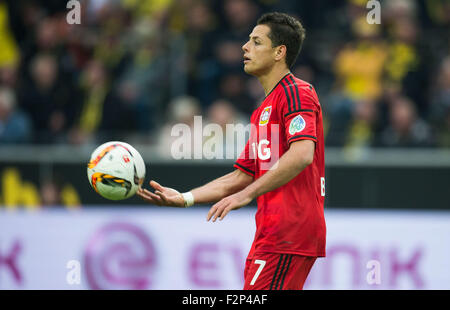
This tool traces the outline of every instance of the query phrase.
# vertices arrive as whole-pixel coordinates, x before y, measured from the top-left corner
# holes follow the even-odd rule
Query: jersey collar
[[[288,72],[287,74],[282,77],[272,89],[265,97],[264,100],[274,91],[277,87],[287,76],[291,74],[291,72]]]

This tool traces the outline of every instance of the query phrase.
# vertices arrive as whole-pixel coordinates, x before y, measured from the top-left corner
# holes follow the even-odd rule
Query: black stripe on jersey
[[[310,109],[299,109],[301,110],[290,112],[291,113],[287,113],[283,116],[285,117],[291,114],[301,112],[310,112],[314,113],[314,110]]]
[[[287,78],[286,80],[282,80],[284,81],[280,84],[283,86],[287,99],[288,107],[288,111],[291,112],[295,111],[294,92],[293,94],[292,88],[291,88],[287,85],[289,85]]]
[[[286,268],[282,277],[281,282],[279,289],[282,290],[283,288],[283,286],[286,275],[288,272],[292,259],[292,255],[289,255],[289,260]]]
[[[255,174],[254,171],[251,170],[235,162],[234,164],[238,166],[244,170],[254,175]]]
[[[310,135],[295,135],[297,136],[292,136],[292,137],[288,139],[288,143],[292,141],[291,140],[298,138],[303,138],[301,137],[310,138],[317,140],[317,137]]]
[[[283,88],[287,99],[288,109],[289,113],[293,112],[292,111],[291,105],[291,101],[290,97],[288,93],[288,91],[286,87],[282,82],[281,84]]]
[[[289,75],[290,74],[292,73],[286,73],[288,74],[284,75],[272,89],[265,97],[266,98],[273,92],[278,85],[279,84],[285,79],[285,77]]]
[[[291,95],[291,105],[292,107],[291,111],[295,111],[297,109],[296,104],[296,99],[293,88],[295,88],[295,84],[290,84],[290,80],[288,79],[292,76],[289,75],[286,79],[286,87],[288,88]]]
[[[297,111],[301,109],[301,104],[300,97],[299,93],[298,86],[294,80],[291,74],[288,78],[292,83],[292,87],[294,88],[296,95],[296,101],[297,105],[295,110],[294,108],[294,111]]]
[[[279,256],[281,257],[280,258],[275,271],[270,287],[270,289],[271,291],[275,282],[275,278],[276,280],[277,274],[279,269],[284,256],[283,254]]]
[[[278,285],[284,271],[287,260],[289,255],[283,255],[284,257],[283,264],[279,273],[279,275],[276,281],[275,286],[275,290],[279,289],[279,285]]]

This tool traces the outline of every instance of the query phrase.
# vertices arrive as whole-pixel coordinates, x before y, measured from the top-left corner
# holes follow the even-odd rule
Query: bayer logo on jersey
[[[292,135],[296,133],[300,132],[305,128],[306,124],[306,123],[302,116],[300,115],[297,116],[291,120],[289,128],[289,133]]]
[[[261,114],[259,124],[260,126],[264,126],[268,124],[271,112],[271,106],[267,107],[266,107]]]

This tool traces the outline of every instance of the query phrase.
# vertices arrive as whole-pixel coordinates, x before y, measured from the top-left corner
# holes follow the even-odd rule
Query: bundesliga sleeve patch
[[[296,133],[300,132],[306,127],[306,123],[302,116],[300,115],[297,116],[291,120],[289,127],[289,133],[290,135],[294,135]]]

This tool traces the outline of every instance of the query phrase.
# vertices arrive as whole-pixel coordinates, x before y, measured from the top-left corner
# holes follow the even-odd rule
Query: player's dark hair
[[[293,17],[284,13],[276,12],[268,13],[261,16],[257,21],[257,25],[267,25],[270,29],[269,37],[272,42],[272,47],[283,45],[286,45],[286,63],[289,69],[291,68],[295,62],[301,50],[306,34],[304,29],[300,21]]]

